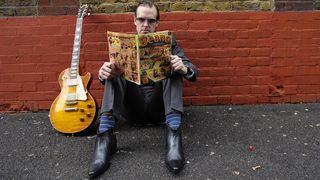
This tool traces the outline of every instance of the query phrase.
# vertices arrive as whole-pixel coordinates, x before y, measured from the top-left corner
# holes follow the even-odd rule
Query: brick
[[[60,87],[58,83],[59,82],[40,82],[42,83],[37,83],[36,87],[37,91],[57,91],[55,92],[59,91],[58,92],[60,91]]]
[[[14,41],[15,44],[18,45],[32,45],[39,44],[40,42],[40,37],[35,36],[31,36],[21,35],[22,36],[18,36]]]
[[[308,1],[292,1],[294,2],[286,1],[276,1],[275,4],[275,11],[297,11],[310,10],[314,10],[313,1],[312,1],[306,0]]]
[[[211,39],[224,39],[225,38],[224,35],[225,34],[224,31],[220,30],[212,30],[210,31],[209,32],[208,38],[209,37]]]
[[[61,44],[69,46],[73,46],[74,40],[74,35],[56,35],[58,36],[53,36],[55,37],[55,41],[57,45]]]
[[[179,45],[184,48],[197,49],[201,49],[206,48],[213,47],[215,46],[215,42],[213,41],[211,41],[199,39],[200,40],[192,41],[182,41]],[[195,36],[194,36],[192,37],[197,37]]]
[[[319,81],[319,77],[317,76],[313,76],[309,75],[311,76],[296,76],[288,77],[284,79],[284,83],[288,85],[319,85],[320,83]]]
[[[36,2],[33,0],[8,0],[7,3],[8,6],[32,6],[36,5]]]
[[[319,99],[319,95],[313,94],[309,95],[305,94],[300,94],[302,95],[298,95],[292,96],[290,97],[290,101],[297,103],[305,103],[309,102],[312,103],[312,102],[314,103],[318,101]]]
[[[15,16],[36,16],[37,14],[37,8],[35,7],[18,7],[16,8],[15,9]]]
[[[38,82],[42,81],[42,74],[40,73],[19,73],[21,74],[15,73],[17,74],[11,75],[11,78],[12,82]]]
[[[260,77],[256,77],[256,85],[261,85],[270,84],[271,79],[270,76],[258,76]]]
[[[265,95],[268,94],[269,90],[267,85],[261,86],[254,85],[250,87],[250,94],[261,94]]]
[[[71,60],[69,60],[68,66],[65,66],[65,64],[51,63],[40,63],[36,65],[36,69],[35,72],[55,72],[59,71],[58,72],[62,71],[62,70],[70,67]]]
[[[212,89],[209,87],[198,87],[196,91],[197,91],[197,95],[202,96],[208,96],[212,95],[210,90]]]
[[[226,86],[226,85],[224,86],[218,86],[212,87],[211,92],[212,95],[232,95],[235,91],[234,92],[234,87],[230,86]]]
[[[196,87],[186,87],[185,89],[184,87],[183,94],[185,96],[193,96],[198,95],[197,92],[197,91]]]
[[[38,8],[38,15],[40,16],[44,16],[55,15],[53,16],[60,15],[66,15],[67,13],[65,7],[59,7],[43,6],[41,7],[40,5]]]
[[[14,8],[5,8],[1,7],[0,10],[0,17],[14,16],[15,14]]]
[[[106,51],[104,52],[89,52],[84,54],[84,59],[87,61],[100,61],[102,62],[107,61],[108,55]]]
[[[195,83],[192,85],[201,86],[210,86],[214,85],[215,82],[214,79],[205,77],[199,77]]]
[[[217,99],[217,104],[227,105],[231,104],[231,96],[218,96]]]
[[[232,47],[241,48],[252,48],[256,47],[256,41],[254,38],[253,40],[249,39],[238,39],[234,40],[232,43],[231,41],[231,45]]]
[[[185,3],[181,2],[175,2],[177,3],[173,3],[171,7],[171,11],[186,11],[187,9],[187,7]]]
[[[18,95],[20,100],[25,101],[53,101],[57,95],[55,92],[25,92],[23,93]]]
[[[23,92],[33,92],[37,91],[36,84],[38,83],[32,82],[26,82],[22,84]]]
[[[271,68],[268,66],[259,66],[255,67],[251,67],[249,71],[249,75],[254,76],[263,76],[270,75],[271,71]]]
[[[284,87],[284,93],[287,95],[294,95],[298,93],[297,88],[299,86],[293,85],[287,85],[285,86]]]
[[[218,86],[222,85],[222,86],[226,85],[230,85],[231,81],[231,78],[229,77],[216,77],[218,78],[214,78],[214,83],[215,81],[214,85],[217,86]]]
[[[6,73],[13,73],[18,72],[31,73],[35,71],[35,64],[7,64],[2,66],[4,67],[2,69],[1,67],[1,72],[5,74]]]
[[[256,65],[259,66],[270,66],[272,62],[271,57],[257,57],[256,60]]]
[[[17,49],[13,49],[12,47],[8,46],[9,47],[4,46],[0,46],[0,54],[3,56],[8,56],[15,55],[17,53]]]
[[[0,92],[0,96],[3,101],[0,102],[7,101],[14,101],[19,100],[18,95],[17,93],[7,92]]]
[[[189,27],[190,30],[205,30],[203,29],[211,31],[215,29],[215,24],[214,22],[216,21],[192,21],[194,22],[190,22]]]
[[[301,85],[296,87],[297,94],[317,94],[319,92],[320,88],[320,86],[318,85]]]
[[[20,64],[29,63],[38,63],[44,60],[41,58],[44,58],[40,55],[30,55],[26,54],[22,56],[18,56],[14,58],[16,59],[12,62],[9,63],[22,63]]]
[[[52,101],[37,101],[38,108],[41,109],[50,109],[51,105],[52,105]]]
[[[0,6],[3,6],[7,4],[6,0],[0,0]]]
[[[258,27],[258,23],[256,21],[248,20],[244,20],[236,21],[238,20],[234,20],[230,22],[230,29],[234,29],[245,30],[257,29]]]
[[[51,5],[51,0],[38,0],[38,6],[47,6]]]
[[[234,66],[255,66],[257,64],[257,60],[254,58],[246,58],[238,57],[231,60],[231,65]]]
[[[186,2],[186,9],[189,11],[212,11],[216,10],[216,7],[215,7],[213,2],[200,2],[188,1],[190,2]]]
[[[0,49],[2,45],[3,46],[13,46],[14,45],[14,41],[15,37],[13,36],[0,36]]]
[[[21,28],[18,28],[17,31],[17,35],[28,35],[37,34],[38,32],[37,33],[38,28],[32,27],[25,27]]]
[[[299,71],[298,67],[275,67],[271,69],[271,73],[274,74],[276,74],[278,76],[292,76],[297,75],[298,70]]]
[[[234,85],[251,85],[255,84],[255,78],[251,77],[247,76],[249,77],[244,76],[242,77],[234,77],[230,79],[230,83]]]
[[[194,105],[212,105],[217,104],[217,97],[213,96],[203,96],[201,97],[192,97],[191,100],[191,104]]]
[[[257,101],[257,97],[248,95],[239,95],[235,96],[232,96],[231,99],[231,103],[234,104],[256,104],[258,100]]]
[[[2,27],[4,28],[0,27],[0,36],[13,36],[17,35],[17,28],[13,27]]]
[[[259,2],[245,1],[234,1],[236,2],[232,2],[232,10],[235,11],[242,11],[247,10],[256,11],[260,10],[259,6],[260,6]]]
[[[1,84],[0,85],[0,92],[21,92],[22,90],[22,85],[18,83],[3,83]]]
[[[98,8],[97,6],[96,12],[101,13],[122,13],[126,12],[126,7],[121,4],[113,3],[115,4],[107,3],[101,3],[103,4],[99,4]]]
[[[105,42],[107,41],[107,37],[106,33],[90,33],[88,34],[87,34],[83,36],[83,40],[86,42],[99,42],[103,41]]]
[[[106,43],[102,43],[98,42],[99,43],[95,43],[87,42],[89,43],[85,43],[84,46],[84,52],[97,51],[105,51],[107,49],[107,45]]]
[[[51,25],[49,26],[43,26],[39,27],[38,31],[38,35],[60,35],[61,30],[61,26]]]
[[[51,5],[54,6],[68,6],[73,5],[78,6],[79,4],[80,3],[76,0],[51,0]]]

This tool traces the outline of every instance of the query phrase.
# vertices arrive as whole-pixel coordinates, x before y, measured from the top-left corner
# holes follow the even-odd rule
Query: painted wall
[[[320,12],[285,12],[281,13],[269,12],[232,12],[210,13],[165,13],[162,17],[162,21],[158,30],[172,30],[187,55],[199,68],[199,80],[195,83],[185,82],[184,97],[184,105],[248,104],[278,103],[320,102]],[[49,109],[51,104],[60,91],[57,79],[60,72],[70,66],[76,18],[75,16],[42,16],[34,17],[0,18],[0,110],[5,111]],[[103,87],[98,81],[97,72],[104,61],[108,59],[107,52],[106,31],[134,32],[133,19],[131,14],[111,14],[107,15],[94,15],[86,17],[84,21],[80,65],[80,73],[91,72],[93,76],[92,86],[88,89],[94,97],[101,103]]]

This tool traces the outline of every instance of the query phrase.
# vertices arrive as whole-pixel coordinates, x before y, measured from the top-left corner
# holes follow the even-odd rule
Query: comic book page
[[[169,56],[171,55],[171,51],[172,37],[171,32],[167,31],[163,31],[154,33],[142,34],[131,34],[112,32],[108,31],[109,56],[110,62],[115,63],[116,67],[123,72],[123,77],[127,80],[135,83],[139,85],[142,84],[147,84],[151,82],[156,82],[166,78],[171,74],[171,66],[169,60]]]
[[[119,70],[121,70],[123,74],[123,77],[127,80],[133,82],[137,84],[140,84],[140,80],[139,69],[140,68],[139,61],[137,53],[137,49],[136,42],[137,37],[135,34],[131,34],[112,32],[108,31],[107,33],[108,37],[109,51],[109,56],[110,62],[113,62]]]
[[[168,77],[171,73],[171,66],[169,61],[169,57],[171,54],[172,34],[168,31],[162,31],[160,32],[144,34],[138,34],[138,52],[140,60],[140,68],[141,84],[147,84],[151,82],[156,82],[164,79]]]

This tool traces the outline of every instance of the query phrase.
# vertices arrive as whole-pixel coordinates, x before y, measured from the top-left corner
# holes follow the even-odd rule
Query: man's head
[[[134,23],[136,27],[136,30],[138,34],[143,34],[155,32],[155,30],[159,23],[160,16],[158,7],[151,1],[149,0],[142,0],[137,6],[137,8],[135,12]]]

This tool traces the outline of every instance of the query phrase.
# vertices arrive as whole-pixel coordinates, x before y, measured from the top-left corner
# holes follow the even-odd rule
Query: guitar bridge
[[[78,111],[78,108],[76,107],[72,108],[65,108],[64,110],[65,112]]]

